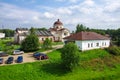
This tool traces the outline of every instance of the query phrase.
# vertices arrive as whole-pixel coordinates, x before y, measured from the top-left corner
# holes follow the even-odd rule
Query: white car
[[[15,50],[13,52],[14,56],[16,54],[23,54],[24,52],[25,51]]]

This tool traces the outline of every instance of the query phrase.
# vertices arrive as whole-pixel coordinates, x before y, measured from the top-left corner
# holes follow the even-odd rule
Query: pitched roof
[[[78,33],[74,34],[73,34],[69,36],[64,38],[64,39],[75,40],[109,40],[109,38],[100,34],[93,32],[82,32],[84,31]]]
[[[22,31],[23,30],[28,30],[28,28],[16,28],[16,32],[18,30]]]

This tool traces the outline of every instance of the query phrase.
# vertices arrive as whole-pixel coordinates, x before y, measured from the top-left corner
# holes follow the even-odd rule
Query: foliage
[[[36,28],[36,30],[39,30],[46,31],[47,29],[43,27],[44,28]]]
[[[120,55],[120,48],[116,46],[112,46],[107,49],[111,54],[116,55]]]
[[[87,30],[86,29],[86,27],[81,24],[82,25],[78,24],[76,27],[76,33],[83,31]]]
[[[69,43],[67,44],[63,47],[61,57],[63,65],[63,67],[64,65],[66,69],[73,70],[77,65],[78,67],[79,59],[79,55],[81,54],[78,53],[78,49],[76,45],[73,43]]]
[[[0,29],[0,33],[1,32],[5,33],[5,37],[13,37],[14,35],[14,30],[8,29]]]
[[[8,46],[4,48],[4,51],[8,54],[13,54],[14,46],[12,45],[13,46]]]
[[[26,40],[23,40],[22,44],[21,42],[21,49],[28,52],[30,51],[34,51],[39,49],[39,40],[37,36],[36,34],[35,36],[34,28],[31,28],[30,31],[31,31],[30,35],[29,35],[24,39]]]
[[[31,63],[17,64],[14,65],[0,66],[0,80],[33,80],[67,80],[65,79],[72,80],[119,80],[120,78],[119,73],[120,75],[120,57],[118,56],[115,57],[112,55],[106,59],[107,55],[105,58],[101,59],[98,57],[100,56],[95,57],[95,56],[99,54],[99,55],[103,55],[104,53],[104,51],[106,55],[110,53],[106,53],[106,51],[104,50],[99,50],[85,51],[83,54],[81,51],[82,56],[80,58],[88,57],[89,58],[89,56],[93,56],[93,58],[89,59],[89,60],[87,59],[83,61],[80,61],[81,66],[80,64],[79,68],[72,72],[66,72],[64,68],[62,68],[62,66],[58,64],[61,56],[60,57],[61,53],[57,50],[54,51],[49,53],[48,54],[49,60],[43,61],[39,61]],[[101,51],[102,53],[100,53],[98,53]],[[85,56],[84,54],[85,52]],[[107,64],[109,65],[106,65]]]
[[[43,45],[42,48],[46,50],[47,49],[53,48],[52,47],[52,41],[50,39],[46,38],[44,42],[43,41]]]
[[[11,39],[7,39],[9,38],[5,39],[7,38],[3,39],[1,39],[0,42],[0,51],[4,51],[8,53],[8,54],[12,54],[13,50],[20,48],[20,46],[18,45],[13,44],[13,40]]]

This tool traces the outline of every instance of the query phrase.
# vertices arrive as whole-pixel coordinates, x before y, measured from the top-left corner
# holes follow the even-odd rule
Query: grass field
[[[20,45],[17,45],[13,44],[13,39],[9,38],[11,39],[0,39],[0,50],[3,51],[7,48],[11,48],[9,49],[13,48],[11,49],[16,49],[20,48]]]
[[[101,50],[100,49],[96,50],[92,50],[83,52],[80,52],[80,66],[77,68],[72,72],[68,72],[60,65],[61,59],[60,54],[61,54],[59,50],[54,51],[50,53],[48,53],[49,59],[49,60],[44,61],[40,61],[32,63],[19,64],[15,65],[1,66],[0,69],[0,80],[120,80],[120,75],[119,77],[120,71],[120,56],[115,56],[111,55],[107,52],[105,50]]]

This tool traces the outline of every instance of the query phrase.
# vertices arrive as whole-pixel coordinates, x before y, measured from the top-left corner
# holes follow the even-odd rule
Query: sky
[[[41,28],[43,27],[48,28],[53,27],[54,22],[58,19],[63,23],[65,28],[67,28],[72,31],[76,29],[76,25],[78,24],[82,24],[86,26],[86,27],[98,29],[115,29],[120,28],[120,0],[0,0],[0,28],[6,28],[11,29],[20,28],[28,28],[32,27]]]

